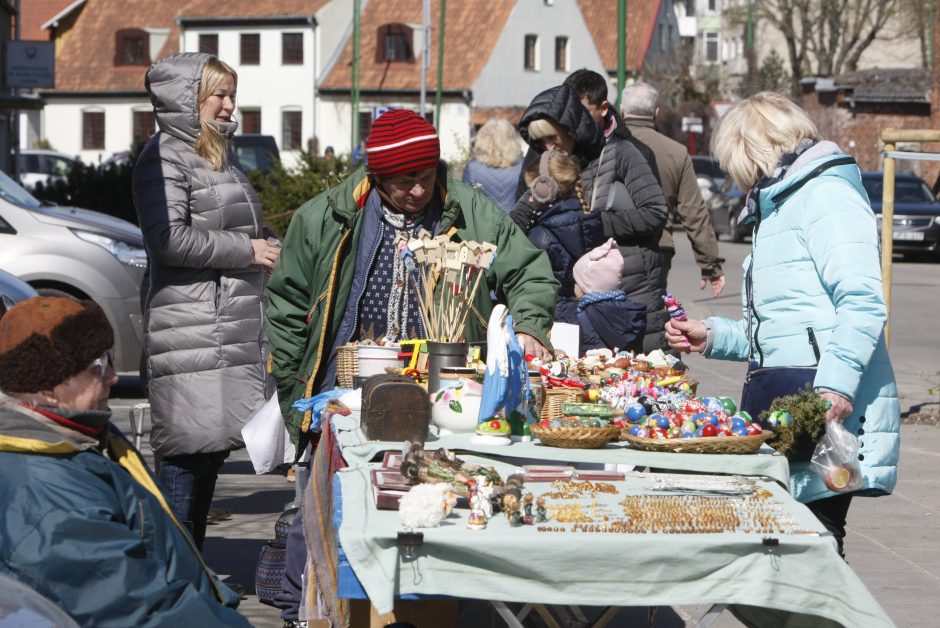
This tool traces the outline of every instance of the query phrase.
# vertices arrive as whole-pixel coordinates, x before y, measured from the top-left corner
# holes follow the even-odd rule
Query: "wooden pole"
[[[891,288],[892,284],[893,230],[894,205],[895,197],[895,158],[885,156],[884,162],[882,212],[882,227],[881,231],[882,245],[882,272],[884,296],[888,316],[885,327],[885,335],[886,345],[890,347]],[[895,144],[888,142],[885,146],[886,151],[895,151]]]

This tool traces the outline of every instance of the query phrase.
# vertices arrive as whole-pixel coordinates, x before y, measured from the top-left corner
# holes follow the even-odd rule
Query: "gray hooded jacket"
[[[141,290],[145,325],[145,346],[153,424],[151,443],[160,456],[224,451],[243,446],[240,430],[273,392],[272,382],[266,381],[265,368],[269,352],[263,323],[266,304],[266,270],[251,263],[253,255],[250,239],[261,237],[262,212],[259,200],[244,174],[229,163],[217,172],[193,150],[200,130],[197,96],[204,65],[214,57],[200,53],[182,53],[155,61],[145,77],[159,129],[143,149],[133,174],[134,201],[149,258],[148,273]]]

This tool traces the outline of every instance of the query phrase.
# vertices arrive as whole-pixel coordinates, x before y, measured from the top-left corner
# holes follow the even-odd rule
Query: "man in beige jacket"
[[[621,105],[623,118],[630,132],[654,153],[660,181],[669,209],[666,225],[659,244],[662,254],[664,284],[676,249],[672,234],[677,225],[681,224],[689,237],[697,263],[701,268],[701,289],[710,283],[714,297],[718,297],[726,284],[721,264],[724,260],[719,256],[718,241],[711,223],[709,212],[701,195],[691,160],[685,147],[655,130],[654,125],[659,95],[656,89],[649,84],[638,82],[626,87],[622,93]]]

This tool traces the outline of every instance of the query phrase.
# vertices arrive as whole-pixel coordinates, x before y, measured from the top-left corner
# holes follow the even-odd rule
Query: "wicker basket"
[[[348,344],[339,347],[337,351],[337,379],[338,383],[341,388],[353,388],[353,378],[359,374],[358,352],[357,345],[352,344]]]
[[[532,435],[540,440],[542,444],[553,447],[573,449],[586,449],[602,447],[618,436],[619,427],[603,427],[599,428],[583,427],[545,427],[533,424],[530,429]]]
[[[662,439],[641,438],[630,435],[626,429],[620,433],[621,440],[628,442],[631,447],[642,450],[660,452],[711,454],[751,454],[756,453],[764,442],[773,436],[773,432],[764,432],[758,435],[747,436],[714,437],[692,438]]]
[[[554,420],[563,416],[562,411],[562,405],[567,402],[575,402],[583,400],[583,390],[579,388],[565,387],[544,388],[544,400],[541,408],[540,419]]]

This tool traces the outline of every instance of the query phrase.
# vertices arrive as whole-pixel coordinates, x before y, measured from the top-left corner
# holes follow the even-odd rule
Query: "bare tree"
[[[807,72],[822,76],[830,76],[857,69],[859,59],[899,9],[902,0],[758,0],[756,4],[760,18],[771,24],[782,33],[786,42],[793,91],[798,93],[800,80]]]

